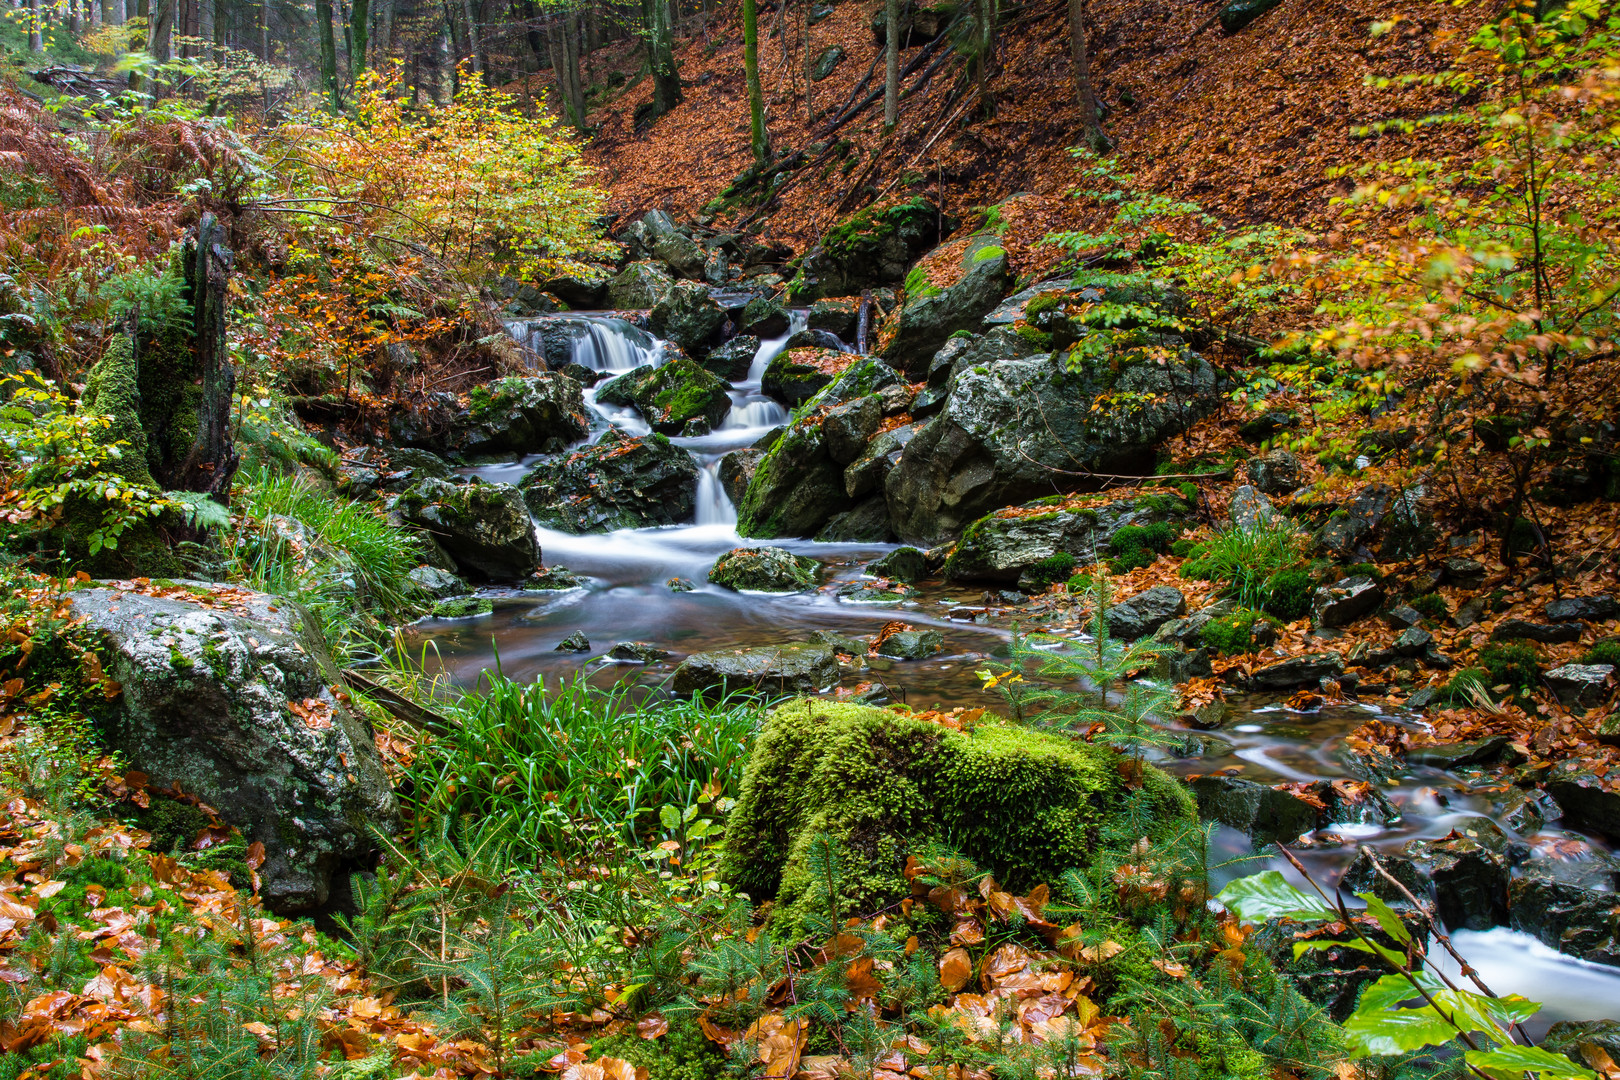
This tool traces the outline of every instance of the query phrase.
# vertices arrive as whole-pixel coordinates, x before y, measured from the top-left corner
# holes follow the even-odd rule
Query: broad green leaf
[[[1427,1006],[1415,1008],[1400,1008],[1364,1012],[1359,1008],[1342,1026],[1352,1049],[1352,1057],[1387,1056],[1447,1043],[1457,1037],[1458,1030]]]
[[[1308,951],[1324,951],[1336,948],[1347,948],[1377,955],[1396,968],[1403,968],[1407,966],[1407,958],[1404,953],[1389,948],[1377,942],[1367,942],[1358,938],[1345,940],[1322,940],[1294,942],[1294,955],[1296,959]]]
[[[1284,917],[1302,921],[1322,921],[1337,918],[1337,912],[1320,899],[1305,893],[1288,883],[1279,871],[1266,871],[1233,881],[1214,898],[1245,922],[1263,922],[1268,919]]]
[[[1412,939],[1410,933],[1402,922],[1400,916],[1383,900],[1371,893],[1358,893],[1359,897],[1368,903],[1368,911],[1378,922],[1381,928],[1401,945],[1409,944]]]
[[[1421,994],[1403,974],[1386,974],[1363,990],[1356,1009],[1357,1014],[1369,1014],[1399,1008],[1403,1002],[1414,999],[1421,999]],[[1443,990],[1443,986],[1437,978],[1425,972],[1415,972],[1414,976],[1419,984],[1431,994]]]
[[[1469,1065],[1497,1080],[1522,1080],[1527,1072],[1546,1080],[1557,1078],[1579,1078],[1583,1080],[1596,1080],[1596,1073],[1576,1065],[1566,1057],[1539,1048],[1514,1044],[1505,1046],[1489,1051],[1467,1051],[1465,1058]]]
[[[664,804],[659,811],[660,822],[664,829],[673,831],[679,827],[682,822],[680,811],[670,804]]]

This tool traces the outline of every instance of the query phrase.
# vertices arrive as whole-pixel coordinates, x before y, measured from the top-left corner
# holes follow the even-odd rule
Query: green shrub
[[[1087,573],[1081,572],[1073,575],[1066,583],[1066,591],[1073,593],[1080,593],[1090,590],[1093,586],[1093,577]]]
[[[1067,580],[1074,574],[1077,561],[1073,554],[1066,552],[1060,552],[1034,563],[1027,572],[1031,582],[1042,587]]]
[[[1201,637],[1205,645],[1224,655],[1242,654],[1251,651],[1253,625],[1260,617],[1259,612],[1243,609],[1228,616],[1212,620],[1203,627]]]
[[[1289,569],[1272,575],[1265,583],[1266,598],[1261,610],[1286,622],[1301,618],[1310,613],[1314,591],[1314,584],[1309,573],[1302,569]]]
[[[1115,552],[1120,553],[1135,548],[1143,549],[1162,554],[1168,550],[1171,544],[1176,538],[1176,531],[1168,522],[1155,522],[1145,526],[1127,526],[1115,531],[1109,543]]]
[[[1525,643],[1498,642],[1488,644],[1479,651],[1478,662],[1490,679],[1489,686],[1506,685],[1515,691],[1536,687],[1540,679],[1539,654],[1533,646]]]
[[[1620,641],[1612,640],[1598,643],[1581,658],[1580,663],[1588,665],[1613,665],[1620,669]]]
[[[1374,563],[1356,563],[1345,566],[1340,572],[1341,577],[1363,576],[1368,577],[1377,582],[1382,582],[1383,576]]]
[[[1110,560],[1108,565],[1111,572],[1117,575],[1127,573],[1135,569],[1151,565],[1155,557],[1152,552],[1141,548],[1134,548]]]
[[[1055,290],[1038,294],[1027,302],[1024,309],[1024,319],[1032,319],[1045,312],[1050,311],[1058,307],[1062,300],[1062,293]]]
[[[1019,336],[1039,351],[1051,351],[1053,340],[1051,334],[1026,324],[1018,327],[1016,331]]]
[[[1190,481],[1185,481],[1179,484],[1178,489],[1183,498],[1190,503],[1196,502],[1199,495],[1199,489],[1197,485]]]
[[[1190,539],[1184,539],[1176,540],[1170,547],[1171,554],[1183,559],[1192,558],[1203,553],[1204,547]]]
[[[725,1051],[707,1038],[695,1020],[681,1019],[671,1023],[668,1032],[657,1040],[642,1039],[633,1028],[592,1044],[591,1060],[607,1055],[628,1061],[639,1070],[647,1069],[648,1080],[706,1080],[726,1074],[728,1061]]]
[[[1451,613],[1450,608],[1445,599],[1438,593],[1427,593],[1408,600],[1409,606],[1416,610],[1427,619],[1436,622],[1442,621],[1449,617]]]
[[[1225,594],[1234,597],[1243,607],[1259,609],[1268,597],[1267,584],[1282,571],[1296,567],[1301,561],[1302,538],[1287,521],[1277,518],[1254,521],[1248,528],[1233,525],[1219,532],[1209,541],[1204,552],[1197,561],[1203,565],[1199,570],[1210,578],[1227,582]],[[1192,577],[1185,564],[1182,569],[1183,577]]]

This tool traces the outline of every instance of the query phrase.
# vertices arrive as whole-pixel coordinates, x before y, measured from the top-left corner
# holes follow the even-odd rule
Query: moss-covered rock
[[[757,900],[778,899],[775,918],[788,932],[802,924],[804,905],[814,900],[818,886],[809,872],[811,842],[824,834],[836,840],[843,852],[840,907],[846,915],[875,911],[910,894],[904,873],[906,857],[937,841],[947,843],[992,872],[1008,889],[1023,890],[1090,861],[1102,825],[1129,794],[1114,751],[998,722],[983,723],[971,732],[956,731],[883,709],[800,698],[772,712],[754,746],[737,806],[728,822],[722,874]],[[1143,791],[1156,803],[1157,819],[1168,824],[1192,818],[1193,803],[1179,783],[1149,766]]]
[[[443,428],[415,441],[418,447],[439,453],[458,453],[481,455],[556,453],[587,436],[590,425],[580,383],[560,373],[546,372],[534,376],[501,378],[472,391],[468,405]]]
[[[520,491],[511,485],[477,482],[461,485],[429,478],[400,495],[397,508],[405,521],[427,531],[449,554],[463,573],[490,580],[509,581],[524,577],[540,565],[541,553],[530,516]]]
[[[734,590],[783,593],[814,589],[820,565],[816,560],[795,555],[780,547],[750,548],[734,548],[720,557],[708,573],[709,582]]]
[[[852,362],[852,357],[836,350],[819,348],[787,348],[771,360],[763,373],[761,389],[763,393],[790,408],[796,408],[812,398],[821,390],[833,382],[840,369]]]
[[[1025,504],[1013,515],[998,511],[969,524],[943,571],[952,580],[1037,584],[1025,579],[1035,565],[1060,553],[1074,556],[1077,565],[1087,565],[1112,553],[1111,539],[1119,530],[1164,519],[1165,513],[1140,507],[1136,500],[1121,500],[1095,507],[1064,509],[1060,498],[1054,497]]]
[[[606,298],[609,307],[616,310],[629,310],[650,309],[666,295],[673,286],[673,279],[663,267],[650,261],[633,262],[607,283]]]
[[[939,210],[931,200],[918,195],[906,201],[864,209],[829,230],[815,248],[802,259],[798,273],[789,286],[791,301],[804,302],[832,296],[849,296],[871,286],[896,284],[904,280],[908,266],[938,240]]]
[[[713,428],[719,425],[731,408],[728,383],[683,354],[679,354],[658,367],[646,365],[603,384],[598,390],[597,401],[608,404],[634,405],[655,431],[667,435],[680,435],[690,420],[701,417]]]
[[[710,296],[707,287],[693,282],[682,281],[673,284],[651,309],[651,325],[654,332],[678,345],[692,355],[703,355],[711,347],[727,318],[726,313]]]
[[[659,433],[636,438],[612,428],[595,443],[556,460],[542,462],[518,481],[526,503],[537,521],[547,527],[578,534],[686,523],[694,517],[699,471],[691,455]]]
[[[882,355],[895,367],[921,375],[926,374],[929,361],[954,332],[979,329],[984,317],[996,307],[1014,280],[1006,254],[1000,247],[981,247],[971,256],[965,274],[947,289],[939,290],[929,288],[909,297],[897,316],[894,333],[882,349]]]

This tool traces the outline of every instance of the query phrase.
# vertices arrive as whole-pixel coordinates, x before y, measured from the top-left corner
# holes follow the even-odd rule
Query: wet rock
[[[882,422],[882,409],[880,399],[873,394],[839,406],[828,412],[822,422],[822,432],[829,455],[834,462],[841,466],[850,464],[859,458]]]
[[[759,463],[765,457],[765,451],[749,448],[729,452],[720,459],[717,469],[717,477],[724,492],[734,505],[740,503]]]
[[[849,636],[826,630],[816,630],[809,635],[810,643],[828,645],[837,653],[854,657],[865,656],[869,644],[865,639]]]
[[[431,611],[431,617],[437,619],[451,620],[478,617],[490,614],[494,611],[494,602],[487,597],[465,596],[436,602]]]
[[[590,387],[606,378],[606,373],[588,368],[576,362],[569,361],[559,369],[559,373],[578,382],[584,387]]]
[[[1388,510],[1394,495],[1393,489],[1383,484],[1373,484],[1363,489],[1332,514],[1328,520],[1315,534],[1315,541],[1320,547],[1341,558],[1353,556],[1357,548],[1377,527]]]
[[[693,282],[678,282],[651,308],[651,325],[654,333],[676,343],[689,354],[701,355],[707,352],[716,339],[727,318],[725,311],[712,299],[706,286]]]
[[[796,555],[780,547],[734,548],[720,557],[708,573],[710,583],[734,590],[783,593],[805,591],[815,587],[820,565],[816,560]]]
[[[923,659],[943,649],[943,636],[938,630],[905,630],[890,634],[877,645],[875,651],[879,655],[905,660]]]
[[[865,568],[867,572],[881,578],[886,578],[913,584],[927,576],[927,566],[926,559],[922,552],[913,547],[902,546],[870,563]]]
[[[1415,609],[1405,604],[1399,604],[1387,610],[1380,616],[1387,626],[1398,631],[1419,626],[1423,620],[1422,614]]]
[[[936,243],[939,233],[939,210],[932,201],[918,195],[906,201],[862,210],[826,232],[819,243],[801,259],[799,271],[789,286],[792,302],[801,303],[828,297],[846,297],[859,294],[864,287],[902,283],[912,263]]]
[[[1121,500],[1098,507],[1063,508],[1063,498],[1055,497],[1027,503],[1015,512],[999,510],[969,524],[943,572],[949,580],[1016,583],[1036,564],[1062,552],[1074,556],[1077,565],[1086,565],[1109,554],[1112,537],[1123,527],[1145,525],[1168,518],[1163,511],[1139,506],[1136,500]]]
[[[580,383],[559,373],[549,372],[533,376],[504,378],[474,390],[469,406],[450,420],[442,429],[406,440],[419,448],[440,452],[485,455],[553,453],[585,437],[590,429]]]
[[[574,309],[587,310],[598,308],[606,299],[607,289],[607,279],[601,272],[567,273],[547,279],[542,288]]]
[[[582,653],[590,651],[591,647],[589,640],[583,631],[577,630],[563,639],[555,646],[553,651]]]
[[[606,290],[606,302],[612,310],[636,310],[653,308],[673,287],[674,281],[667,271],[657,264],[645,261],[632,263],[609,281]]]
[[[682,354],[657,367],[644,366],[605,383],[598,391],[598,400],[608,404],[633,404],[656,432],[668,435],[679,435],[691,419],[702,417],[714,428],[719,425],[731,408],[728,384]]]
[[[1484,564],[1474,559],[1462,557],[1452,557],[1445,560],[1443,564],[1446,572],[1446,579],[1452,583],[1465,586],[1476,585],[1484,578],[1486,571]]]
[[[519,585],[523,591],[564,591],[585,587],[585,581],[565,567],[555,566],[547,568],[543,568],[528,577]]]
[[[1507,860],[1502,853],[1471,837],[1454,833],[1443,839],[1411,841],[1403,850],[1432,882],[1437,916],[1448,929],[1484,930],[1508,923],[1508,888],[1511,875]]]
[[[1239,435],[1248,442],[1262,442],[1283,431],[1297,426],[1299,421],[1297,414],[1281,410],[1269,410],[1239,426]]]
[[[1491,641],[1530,640],[1546,644],[1564,643],[1578,641],[1584,628],[1578,623],[1539,624],[1520,619],[1509,619],[1498,623],[1491,633]]]
[[[742,333],[761,339],[777,338],[786,333],[790,326],[790,316],[787,310],[779,301],[769,297],[754,297],[744,308],[738,322]]]
[[[1289,494],[1300,486],[1302,479],[1302,469],[1297,457],[1287,450],[1278,449],[1252,459],[1247,463],[1247,471],[1255,487],[1263,494],[1278,496]]]
[[[1334,650],[1328,652],[1303,654],[1255,671],[1250,680],[1251,688],[1257,690],[1282,690],[1316,686],[1322,677],[1336,678],[1344,672],[1343,656]]]
[[[875,583],[858,581],[848,583],[838,589],[837,594],[839,600],[847,603],[870,604],[898,604],[908,599],[907,594],[884,582]]]
[[[818,300],[809,310],[807,324],[810,329],[830,332],[844,342],[853,344],[858,334],[858,327],[860,299],[851,297]]]
[[[833,45],[823,50],[817,57],[811,69],[811,81],[820,81],[830,76],[845,58],[845,51],[841,46]]]
[[[1268,498],[1250,485],[1240,485],[1233,493],[1229,502],[1228,511],[1232,526],[1242,530],[1249,531],[1277,520],[1279,515]]]
[[[707,256],[702,247],[689,237],[677,231],[672,231],[655,239],[651,253],[683,277],[696,281],[703,279]]]
[[[715,692],[720,693],[756,692],[766,694],[799,694],[816,693],[837,684],[841,671],[833,648],[820,644],[791,644],[697,653],[687,658],[675,670],[671,684],[675,693]]]
[[[768,363],[762,377],[761,391],[791,409],[799,407],[835,380],[833,369],[845,360],[843,355],[825,350],[786,349]]]
[[[882,490],[884,481],[899,455],[904,445],[894,432],[887,432],[874,438],[859,457],[844,469],[843,478],[846,494],[851,498],[860,498]]]
[[[1323,818],[1329,825],[1369,825],[1386,826],[1398,823],[1402,820],[1401,814],[1380,789],[1366,782],[1321,780],[1310,785],[1311,793],[1324,804]]]
[[[885,492],[897,533],[911,542],[941,543],[983,515],[1010,504],[1049,494],[1054,485],[1079,484],[1065,478],[1083,471],[1115,473],[1151,472],[1156,445],[1217,406],[1216,373],[1202,358],[1187,350],[1161,364],[1143,352],[1123,352],[1109,362],[1083,361],[1076,372],[1058,358],[1039,356],[962,369],[952,378],[947,406],[916,433],[885,481]],[[1150,402],[1132,410],[1091,410],[1089,403],[1108,391],[1139,393]]]
[[[1620,943],[1617,939],[1616,899],[1615,892],[1582,887],[1539,876],[1524,876],[1513,880],[1508,887],[1509,924],[1512,929],[1527,933],[1560,952],[1591,962],[1620,966]]]
[[[914,395],[909,386],[903,383],[898,383],[884,388],[876,395],[880,401],[882,416],[893,417],[907,413],[914,399]]]
[[[650,663],[667,658],[670,652],[651,643],[639,641],[622,641],[615,644],[606,654],[609,659],[622,662]]]
[[[432,478],[454,481],[461,480],[448,461],[432,452],[415,448],[393,448],[388,453],[388,467],[390,474],[402,472],[407,474],[411,482]]]
[[[1597,1020],[1593,1021],[1560,1021],[1552,1024],[1539,1045],[1545,1050],[1564,1055],[1581,1067],[1594,1067],[1600,1063],[1588,1057],[1583,1048],[1589,1045],[1600,1049],[1613,1061],[1620,1062],[1620,1020]]]
[[[804,419],[792,426],[758,462],[742,499],[737,501],[739,536],[768,538],[816,535],[834,516],[852,508],[854,500],[846,494],[842,468],[828,455],[820,424]]]
[[[1185,596],[1177,589],[1170,586],[1155,586],[1137,594],[1129,600],[1109,606],[1106,616],[1109,632],[1118,639],[1135,640],[1147,636],[1169,621],[1186,613]]]
[[[1312,617],[1316,625],[1329,628],[1347,626],[1372,613],[1382,604],[1385,596],[1383,588],[1367,576],[1358,575],[1341,579],[1331,585],[1318,588],[1313,596]]]
[[[941,388],[926,388],[913,399],[910,411],[914,419],[924,420],[934,416],[943,410],[948,398],[947,392]]]
[[[1620,618],[1620,603],[1613,595],[1602,594],[1593,596],[1565,598],[1548,602],[1543,609],[1547,619],[1557,621],[1581,620],[1586,621],[1599,621]]]
[[[1452,625],[1460,629],[1466,629],[1477,624],[1484,617],[1488,603],[1487,597],[1475,597],[1458,606],[1451,618]]]
[[[984,246],[964,256],[971,263],[963,277],[942,292],[908,299],[899,312],[895,332],[881,352],[883,357],[896,368],[924,374],[928,361],[953,332],[977,328],[982,318],[996,306],[1012,281],[1005,252],[1000,247]]]
[[[1596,832],[1614,841],[1620,841],[1620,791],[1577,761],[1572,760],[1558,765],[1545,784],[1546,791],[1562,812],[1565,822],[1571,826]]]
[[[659,433],[635,438],[612,428],[594,444],[559,459],[539,464],[518,482],[530,511],[543,526],[578,535],[689,522],[695,514],[699,470],[691,455]]]
[[[1426,631],[1415,626],[1401,632],[1392,644],[1393,651],[1399,656],[1413,658],[1427,655],[1435,646],[1433,636]]]
[[[673,577],[666,580],[666,587],[673,593],[687,593],[695,591],[697,587],[691,580],[680,577]]]
[[[1244,833],[1257,842],[1292,841],[1318,827],[1318,813],[1316,808],[1287,792],[1241,778],[1217,775],[1197,777],[1188,784],[1197,802],[1200,816],[1207,820],[1214,820]]]
[[[1178,683],[1197,678],[1207,678],[1213,675],[1213,652],[1206,648],[1187,648],[1174,647],[1157,657],[1154,675],[1164,681]]]
[[[541,565],[541,552],[522,493],[512,485],[477,482],[459,485],[431,478],[413,487],[400,496],[396,507],[405,521],[429,533],[442,546],[463,573],[495,581],[510,581],[522,578]]]
[[[339,677],[314,622],[302,606],[283,597],[208,585],[176,582],[196,602],[105,588],[82,588],[69,594],[73,615],[101,639],[107,675],[122,684],[122,694],[110,704],[100,730],[108,748],[148,776],[155,789],[174,785],[210,804],[249,841],[265,845],[262,898],[271,911],[290,915],[322,908],[350,874],[374,868],[377,845],[372,829],[391,834],[397,827],[398,810],[369,726],[332,696]]]
[[[1431,892],[1427,875],[1420,870],[1415,860],[1407,856],[1376,852],[1363,846],[1347,868],[1339,884],[1340,891],[1353,896],[1369,893],[1393,905],[1411,907],[1411,902],[1384,875],[1394,878],[1397,883],[1421,901],[1429,899]],[[1503,896],[1505,901],[1505,878]]]
[[[707,353],[699,362],[700,366],[722,379],[734,383],[746,380],[753,361],[758,351],[760,338],[745,335],[736,337]]]
[[[1492,813],[1506,827],[1522,835],[1535,834],[1549,823],[1559,821],[1563,813],[1559,805],[1550,795],[1539,789],[1513,788],[1492,802]]]
[[[1607,699],[1614,682],[1615,666],[1607,664],[1566,664],[1548,671],[1543,677],[1547,684],[1555,693],[1561,703],[1568,707],[1582,710],[1594,708]]]
[[[1406,756],[1409,763],[1445,770],[1452,770],[1465,765],[1488,763],[1499,759],[1508,746],[1508,737],[1504,735],[1495,735],[1480,739],[1430,745],[1410,749]]]
[[[430,566],[420,566],[407,573],[408,580],[425,594],[436,600],[440,600],[467,594],[473,591],[466,581],[455,574],[441,568]]]
[[[858,503],[854,507],[833,516],[815,535],[814,539],[821,542],[858,543],[892,543],[895,538],[889,519],[886,505],[881,497],[874,496]]]

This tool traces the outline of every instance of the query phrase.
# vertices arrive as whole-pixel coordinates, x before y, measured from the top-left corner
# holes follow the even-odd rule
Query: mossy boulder
[[[532,521],[521,492],[513,485],[476,482],[460,485],[437,479],[427,479],[400,495],[396,508],[406,522],[427,531],[450,556],[462,573],[487,580],[508,581],[523,578],[541,565],[541,552]]]
[[[1184,348],[1166,359],[1146,341],[1110,357],[1077,361],[1073,369],[1059,357],[1040,355],[959,370],[951,379],[945,409],[916,432],[885,481],[885,493],[896,532],[905,540],[933,545],[950,538],[989,511],[1066,488],[1072,491],[1096,480],[1090,474],[1151,475],[1157,446],[1220,405],[1218,373],[1202,357]],[[1157,346],[1176,348],[1173,338]]]
[[[982,247],[969,257],[969,264],[960,279],[944,290],[926,289],[919,295],[908,298],[898,314],[894,332],[880,352],[895,367],[920,376],[926,374],[929,361],[955,332],[978,330],[985,316],[995,308],[1014,281],[1005,252],[997,247]]]
[[[607,283],[606,298],[609,308],[616,310],[632,310],[651,309],[674,287],[674,279],[661,265],[648,261],[632,262]]]
[[[539,464],[518,482],[529,510],[541,525],[574,534],[600,533],[615,530],[679,524],[693,520],[700,472],[691,455],[659,433],[637,438],[612,428],[593,444],[564,457]]]
[[[1163,510],[1141,506],[1137,500],[1120,500],[1096,507],[1065,509],[1059,496],[1023,504],[1014,511],[998,511],[977,520],[967,527],[944,569],[945,576],[953,580],[1032,584],[1025,579],[1033,566],[1063,552],[1073,556],[1077,565],[1086,565],[1111,554],[1110,539],[1122,528],[1145,525],[1169,517]]]
[[[746,334],[733,338],[717,348],[711,350],[698,361],[701,366],[718,377],[733,383],[746,380],[760,344],[760,338]]]
[[[631,405],[638,409],[654,431],[668,435],[680,435],[689,421],[701,417],[713,428],[719,425],[731,408],[728,383],[684,355],[677,355],[658,367],[646,365],[603,384],[598,391],[597,400],[606,404]]]
[[[903,282],[909,265],[936,243],[939,235],[939,210],[932,201],[921,195],[905,201],[864,209],[830,229],[801,261],[798,273],[788,287],[791,301],[801,303],[827,297],[856,295],[866,288]]]
[[[446,428],[418,441],[418,446],[439,453],[461,453],[471,455],[520,455],[534,453],[556,453],[587,436],[591,428],[580,382],[554,371],[532,376],[501,378],[471,391],[468,406],[453,419]]]
[[[692,355],[703,355],[714,344],[727,319],[726,311],[710,296],[708,287],[692,282],[675,282],[650,310],[650,325],[655,333],[675,343]]]
[[[776,338],[785,334],[792,323],[788,311],[779,301],[771,297],[760,296],[750,300],[740,313],[739,324],[742,333],[760,338]]]
[[[911,894],[904,873],[906,858],[937,842],[949,844],[992,873],[1005,888],[1022,891],[1090,861],[1104,826],[1130,795],[1115,751],[995,721],[982,723],[972,731],[956,731],[884,709],[799,698],[769,715],[752,751],[737,806],[729,819],[721,875],[758,901],[777,899],[774,921],[791,937],[820,888],[810,873],[810,846],[820,836],[830,836],[841,848],[840,910],[845,916],[874,912]],[[1168,826],[1193,819],[1193,802],[1178,782],[1147,766],[1139,796],[1152,801],[1154,818]]]
[[[768,363],[762,377],[762,392],[791,409],[804,404],[835,379],[840,366],[846,366],[850,361],[848,355],[835,350],[810,347],[785,349]]]
[[[804,591],[815,588],[820,565],[816,560],[796,555],[780,547],[740,547],[721,555],[709,572],[708,581],[732,590],[782,593]]]
[[[819,299],[810,307],[807,317],[807,325],[809,329],[828,332],[853,345],[858,334],[859,312],[861,301],[859,297],[840,297]]]

